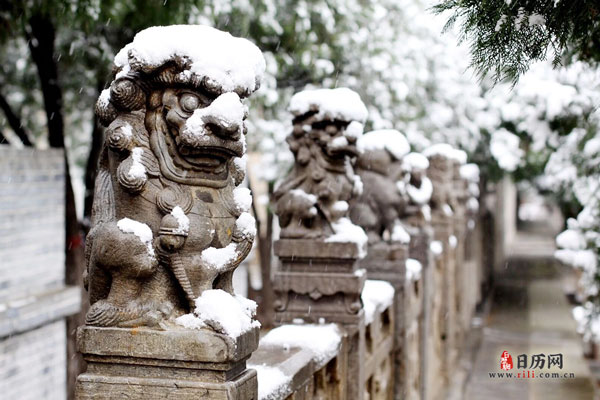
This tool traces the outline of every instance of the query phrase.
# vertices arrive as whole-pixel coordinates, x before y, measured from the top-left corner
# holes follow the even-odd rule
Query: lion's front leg
[[[149,310],[146,304],[142,304],[141,298],[143,286],[154,274],[158,266],[158,262],[155,256],[152,241],[152,233],[147,225],[131,220],[122,220],[118,222],[107,222],[98,227],[94,233],[93,241],[89,254],[89,288],[92,305],[86,317],[87,325],[106,326],[123,326],[128,325],[128,321],[137,320],[144,320],[144,316]]]
[[[251,251],[256,231],[255,219],[248,213],[244,211],[237,219],[232,234],[232,241],[226,246],[219,249],[212,247],[204,250],[201,255],[202,267],[206,274],[210,276],[208,280],[209,283],[200,288],[198,295],[201,295],[202,291],[210,289],[221,289],[233,295],[233,288],[232,279],[234,270],[238,267]]]

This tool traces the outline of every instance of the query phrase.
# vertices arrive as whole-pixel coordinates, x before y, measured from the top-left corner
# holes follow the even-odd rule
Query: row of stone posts
[[[77,398],[206,398],[238,400],[279,399],[442,399],[447,388],[476,303],[476,263],[466,263],[465,238],[477,220],[474,214],[475,173],[466,174],[464,154],[448,145],[434,145],[421,154],[413,152],[401,132],[389,130],[362,133],[368,111],[358,95],[347,88],[310,90],[295,94],[290,105],[294,125],[287,141],[295,159],[293,169],[275,191],[272,201],[281,229],[273,248],[279,262],[273,276],[275,327],[260,339],[255,304],[233,293],[232,273],[250,251],[256,230],[250,211],[251,195],[242,185],[245,172],[245,120],[247,113],[240,100],[257,90],[264,61],[255,45],[211,28],[174,26],[145,29],[115,59],[115,79],[98,101],[97,114],[108,130],[97,180],[92,225],[86,246],[87,271],[85,278],[92,306],[78,335],[79,348],[88,362],[88,371],[78,377]],[[177,42],[176,49],[160,46],[168,36]],[[221,48],[219,54],[209,53],[217,42]]]

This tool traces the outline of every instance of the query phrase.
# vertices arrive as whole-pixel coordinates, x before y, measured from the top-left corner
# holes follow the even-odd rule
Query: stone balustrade
[[[280,237],[272,244],[278,264],[272,276],[273,305],[275,329],[259,332],[255,303],[233,293],[232,274],[251,250],[256,230],[250,208],[253,197],[242,185],[245,175],[245,120],[249,112],[241,102],[258,88],[265,63],[259,50],[251,42],[202,26],[173,26],[145,29],[115,59],[113,83],[99,98],[96,112],[107,130],[97,179],[91,230],[86,242],[86,282],[91,304],[84,326],[78,329],[78,348],[88,363],[88,370],[77,378],[76,398],[210,398],[227,400],[328,399],[366,400],[441,399],[449,386],[479,294],[477,245],[477,220],[473,174],[463,174],[466,154],[446,144],[433,145],[421,154],[412,152],[406,138],[396,130],[362,131],[368,112],[358,94],[346,88],[309,90],[293,95],[289,108],[294,124],[287,141],[296,161],[290,173],[276,189],[271,200],[280,226]],[[165,35],[178,42],[178,52],[153,47],[155,40]],[[223,51],[210,53],[218,41]]]

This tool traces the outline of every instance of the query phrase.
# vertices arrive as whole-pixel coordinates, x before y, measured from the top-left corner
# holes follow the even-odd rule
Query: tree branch
[[[0,93],[0,107],[3,111],[11,128],[19,138],[25,146],[32,146],[32,143],[29,138],[25,130],[22,125],[20,117],[14,112],[10,105],[7,101],[5,97]],[[1,139],[0,142],[4,142]]]

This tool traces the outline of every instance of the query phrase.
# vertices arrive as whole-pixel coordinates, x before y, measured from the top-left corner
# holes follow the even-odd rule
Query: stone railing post
[[[453,211],[451,206],[453,202],[452,184],[453,172],[451,155],[454,150],[449,145],[439,144],[426,149],[424,153],[428,158],[430,163],[427,173],[433,184],[433,192],[430,204],[432,225],[434,232],[434,239],[431,249],[435,257],[435,267],[432,272],[431,311],[431,330],[428,338],[431,342],[428,362],[428,381],[431,385],[429,389],[430,398],[440,398],[448,386],[450,369],[448,364],[453,358],[454,348],[456,311],[454,290],[455,286],[455,263],[452,246],[450,246],[453,224]]]
[[[437,289],[434,279],[435,266],[430,247],[434,236],[431,224],[431,209],[429,205],[433,191],[433,184],[426,174],[430,163],[424,155],[417,153],[409,153],[403,160],[404,169],[409,173],[409,179],[406,185],[406,191],[408,198],[408,203],[402,221],[410,235],[409,251],[408,258],[416,261],[421,268],[420,278],[413,283],[420,289],[420,312],[418,316],[418,368],[414,367],[414,361],[408,364],[413,369],[418,371],[418,377],[413,370],[414,381],[417,385],[418,392],[414,393],[415,386],[408,388],[414,392],[406,394],[405,398],[415,398],[428,399],[429,392],[435,384],[429,381],[429,362],[432,352],[430,338],[432,334],[432,299]]]
[[[427,166],[427,160],[424,156],[413,153],[408,155],[410,148],[407,140],[400,132],[393,130],[380,130],[367,133],[358,140],[358,147],[360,151],[355,170],[360,175],[364,188],[362,195],[354,200],[351,209],[351,219],[365,229],[369,239],[367,257],[361,260],[361,266],[366,269],[369,279],[388,281],[395,289],[394,308],[395,312],[394,347],[394,399],[400,399],[418,396],[420,375],[420,341],[419,322],[423,293],[419,288],[421,279],[415,280],[422,271],[407,271],[407,262],[412,236],[408,233],[420,230],[402,222],[402,218],[419,220],[422,216],[422,206],[428,202],[431,192],[431,182],[424,176]],[[415,243],[418,249],[422,238],[417,237]],[[424,254],[419,254],[423,259],[427,257],[427,249]]]
[[[287,139],[295,158],[295,164],[291,173],[274,193],[275,210],[281,227],[280,239],[274,243],[274,250],[281,263],[274,275],[275,307],[275,325],[296,322],[320,323],[327,322],[339,323],[345,330],[348,342],[348,366],[346,380],[346,398],[361,400],[364,395],[364,357],[365,353],[364,316],[360,297],[367,276],[357,262],[365,253],[367,237],[361,228],[351,223],[348,217],[349,201],[363,189],[360,180],[354,173],[349,158],[356,155],[356,141],[362,133],[362,125],[368,112],[357,94],[347,88],[305,91],[298,93],[291,99],[290,110],[294,116],[292,133]]]
[[[470,322],[472,315],[472,285],[471,278],[474,273],[465,262],[465,243],[467,227],[467,201],[469,197],[467,180],[463,179],[460,173],[460,169],[463,163],[455,159],[453,162],[453,183],[456,201],[453,208],[454,212],[454,226],[453,228],[455,239],[456,285],[455,291],[456,295],[457,315],[457,333],[456,344],[459,349],[464,342],[464,337],[469,328]]]
[[[245,176],[245,120],[247,111],[241,100],[258,88],[265,64],[261,52],[251,43],[212,28],[201,26],[169,26],[145,29],[115,57],[114,78],[109,89],[102,92],[96,107],[98,118],[107,128],[95,189],[91,229],[86,242],[87,270],[84,279],[89,294],[91,307],[86,317],[86,325],[77,330],[78,347],[88,364],[87,372],[78,377],[76,391],[77,399],[147,399],[151,398],[257,400],[256,371],[246,368],[246,361],[258,344],[259,324],[253,320],[256,304],[233,293],[232,274],[250,251],[256,230],[253,217],[249,213],[251,197],[247,189],[239,187]]]
[[[465,321],[465,327],[468,329],[470,325],[470,320],[480,299],[482,278],[481,269],[481,227],[479,213],[479,198],[480,194],[479,183],[479,167],[475,164],[465,164],[460,167],[460,175],[464,182],[464,188],[465,220],[463,224],[465,229],[463,250],[464,260],[467,270],[467,279],[469,286],[469,299],[467,307],[470,310],[469,321]]]

